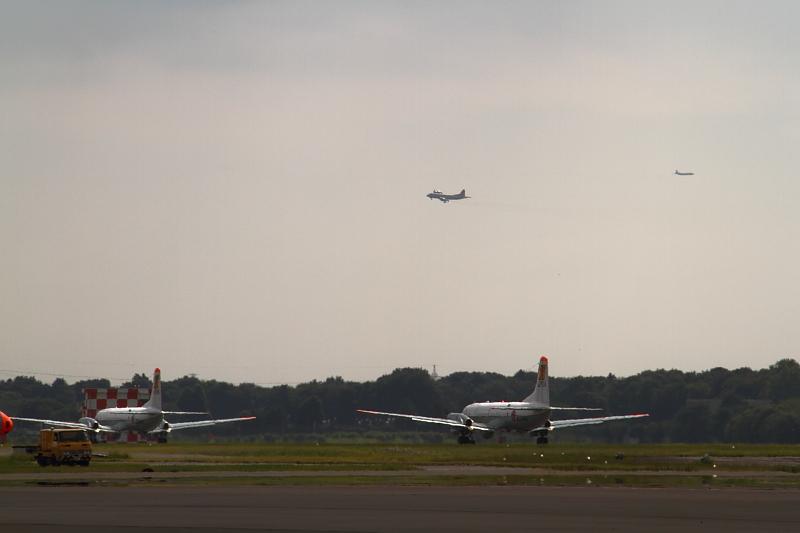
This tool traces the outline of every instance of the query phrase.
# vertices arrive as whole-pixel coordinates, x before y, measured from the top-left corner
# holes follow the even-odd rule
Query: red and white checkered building
[[[84,404],[81,410],[83,417],[88,417],[95,418],[98,411],[103,409],[110,408],[141,407],[149,400],[152,389],[125,388],[98,388],[96,389],[81,389],[85,396]]]
[[[93,389],[82,389],[84,396],[84,404],[81,409],[81,417],[95,418],[98,411],[108,408],[142,407],[149,399],[153,389],[125,388],[97,388]],[[106,435],[106,442],[113,443],[156,442],[157,438],[153,436],[143,435],[137,433],[121,432],[116,440],[110,435]]]

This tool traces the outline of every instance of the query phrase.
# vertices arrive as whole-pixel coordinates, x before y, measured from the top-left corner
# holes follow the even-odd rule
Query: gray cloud
[[[438,3],[138,3],[3,3],[0,10],[0,106],[0,293],[1,371],[56,372],[102,376],[162,367],[167,376],[193,372],[230,381],[293,382],[339,374],[349,379],[370,379],[401,365],[509,372],[531,367],[541,355],[551,356],[557,375],[627,373],[655,367],[765,366],[794,353],[797,286],[796,158],[798,105],[795,3],[701,3],[578,2]],[[423,195],[434,187],[455,191],[466,188],[472,200],[436,206]],[[675,178],[675,167],[697,173],[692,179]]]

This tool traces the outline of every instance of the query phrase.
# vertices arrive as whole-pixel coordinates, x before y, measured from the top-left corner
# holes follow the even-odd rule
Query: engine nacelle
[[[493,437],[495,432],[493,431],[490,432],[484,431],[482,432],[481,433],[482,437],[487,440],[492,438]]]
[[[448,419],[457,421],[463,423],[466,427],[471,427],[473,423],[472,419],[466,415],[462,413],[451,413],[447,415]]]
[[[552,424],[550,420],[548,420],[541,426],[546,429],[531,430],[529,433],[530,437],[535,437],[533,436],[544,438],[548,437],[549,430],[546,428],[551,428]]]
[[[89,417],[84,417],[79,419],[78,423],[85,425],[89,429],[96,432],[100,425],[96,419]]]

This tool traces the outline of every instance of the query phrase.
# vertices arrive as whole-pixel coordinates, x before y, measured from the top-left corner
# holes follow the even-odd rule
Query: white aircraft
[[[95,436],[99,433],[118,433],[124,431],[145,434],[150,433],[158,436],[158,442],[166,443],[168,433],[175,430],[197,427],[210,426],[222,423],[254,419],[255,417],[234,418],[171,423],[164,420],[164,414],[208,414],[200,412],[190,412],[162,411],[162,404],[160,374],[160,368],[155,368],[152,392],[150,399],[141,407],[106,408],[98,411],[95,418],[86,417],[79,419],[78,423],[51,420],[16,417],[7,417],[4,413],[1,422],[10,424],[6,433],[13,428],[13,420],[42,423],[47,425],[88,430],[93,431]]]
[[[645,417],[649,414],[641,414],[578,419],[550,420],[552,410],[601,410],[601,408],[574,408],[554,407],[550,405],[548,382],[548,361],[546,357],[542,357],[539,364],[538,379],[533,392],[521,402],[492,402],[474,403],[465,407],[461,413],[451,413],[445,418],[437,418],[395,413],[390,413],[362,410],[356,411],[370,414],[406,418],[416,421],[450,426],[453,434],[458,436],[458,444],[475,444],[473,433],[478,432],[486,439],[491,439],[495,432],[506,432],[515,431],[519,433],[528,432],[531,436],[538,435],[537,444],[548,444],[548,431],[560,428],[597,424],[609,421]]]

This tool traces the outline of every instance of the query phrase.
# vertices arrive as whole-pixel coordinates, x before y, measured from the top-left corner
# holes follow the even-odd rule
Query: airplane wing
[[[444,418],[428,417],[413,415],[393,413],[379,412],[364,410],[356,410],[359,412],[370,414],[404,418],[419,422],[431,423],[460,428],[464,428],[472,430],[492,432],[496,430],[479,423],[474,422],[470,425],[458,420]]]
[[[69,422],[44,419],[38,419],[18,417],[8,417],[13,420],[30,422],[41,423],[47,425],[58,427],[79,429],[106,432],[117,432],[114,429],[107,426],[100,425],[96,428],[89,427],[88,425],[78,422]]]
[[[576,419],[571,419],[550,421],[550,427],[540,427],[532,431],[545,430],[551,430],[561,428],[588,425],[599,424],[610,421],[628,419],[645,417],[650,416],[647,414],[638,414],[634,415],[622,415],[596,418]]]
[[[590,411],[603,410],[603,408],[588,408],[566,407],[555,407],[551,406],[546,408],[553,410],[569,410]]]
[[[235,421],[250,420],[257,417],[245,417],[243,418],[217,419],[188,422],[170,423],[166,423],[166,429],[169,431],[197,427],[211,426],[222,423],[234,422]],[[165,427],[160,427],[150,432],[151,433],[159,433],[164,431]]]

